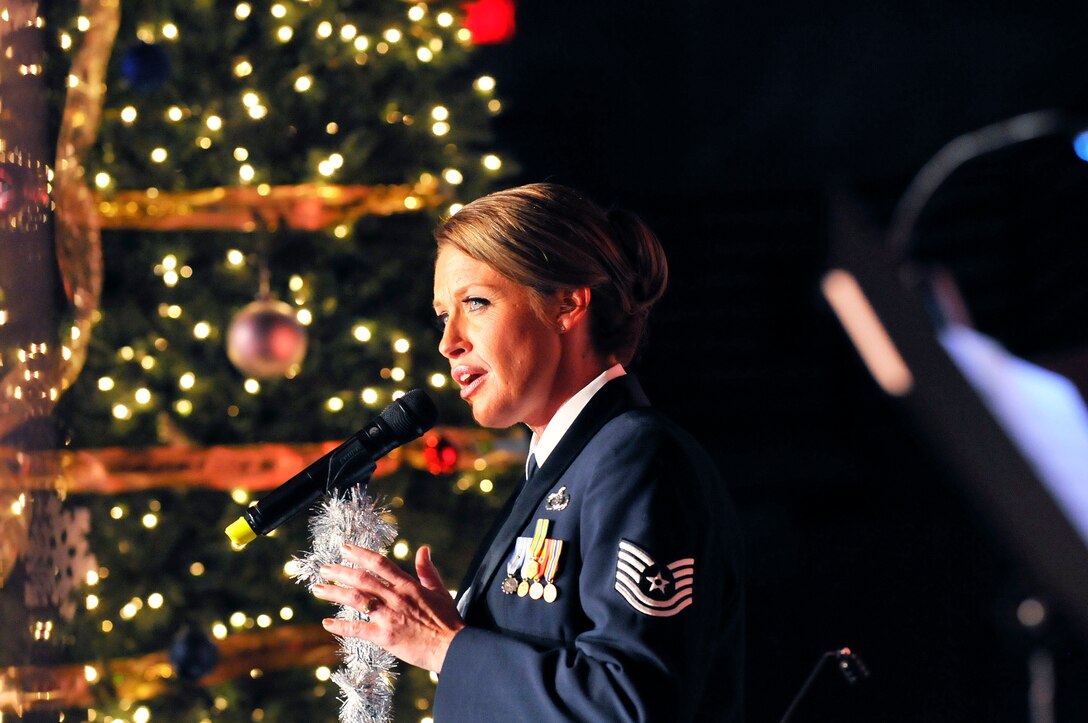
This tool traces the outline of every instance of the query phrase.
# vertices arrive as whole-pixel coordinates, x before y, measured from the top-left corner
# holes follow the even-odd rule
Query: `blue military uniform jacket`
[[[456,635],[445,659],[434,703],[436,723],[499,721],[741,721],[742,622],[741,553],[736,517],[711,459],[688,435],[653,411],[632,375],[609,381],[590,401],[546,461],[503,510],[462,586],[469,598],[461,602],[467,627]],[[547,594],[510,592],[516,585],[527,589],[535,573],[542,589],[550,572],[554,589]],[[532,570],[527,557],[542,563]]]

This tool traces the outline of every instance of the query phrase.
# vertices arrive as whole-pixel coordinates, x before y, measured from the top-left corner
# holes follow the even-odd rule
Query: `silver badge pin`
[[[546,510],[551,511],[562,511],[567,507],[570,501],[570,497],[566,491],[566,486],[561,486],[559,490],[548,495],[546,499]]]

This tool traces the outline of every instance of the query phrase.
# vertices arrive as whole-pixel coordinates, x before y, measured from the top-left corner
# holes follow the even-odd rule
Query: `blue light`
[[[1088,162],[1088,131],[1083,131],[1074,138],[1073,147],[1075,154],[1082,160]]]

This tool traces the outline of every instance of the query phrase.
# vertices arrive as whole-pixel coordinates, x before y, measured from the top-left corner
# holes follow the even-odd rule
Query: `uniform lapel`
[[[500,515],[478,568],[465,579],[473,581],[469,590],[470,597],[462,608],[465,619],[473,603],[489,586],[514,538],[527,524],[541,501],[587,444],[608,421],[628,410],[650,405],[634,375],[627,374],[610,381],[596,393],[531,480],[526,482],[511,505],[507,504],[509,512],[504,521]]]

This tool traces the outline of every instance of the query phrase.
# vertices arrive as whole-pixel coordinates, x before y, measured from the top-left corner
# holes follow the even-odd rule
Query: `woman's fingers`
[[[378,595],[376,590],[370,591],[353,587],[337,585],[316,584],[312,589],[314,595],[321,599],[342,604],[369,615],[384,605],[384,600]]]
[[[430,590],[446,590],[441,577],[431,557],[429,546],[423,545],[417,551],[415,562],[416,572],[421,585]]]
[[[417,584],[412,577],[383,555],[365,548],[346,544],[341,547],[341,552],[345,560],[358,565],[360,569],[367,572],[383,581],[388,586],[398,587]]]
[[[376,631],[374,627],[367,622],[363,621],[356,621],[342,620],[331,618],[326,618],[322,620],[322,626],[332,634],[342,637],[352,637],[369,640],[373,637]]]

